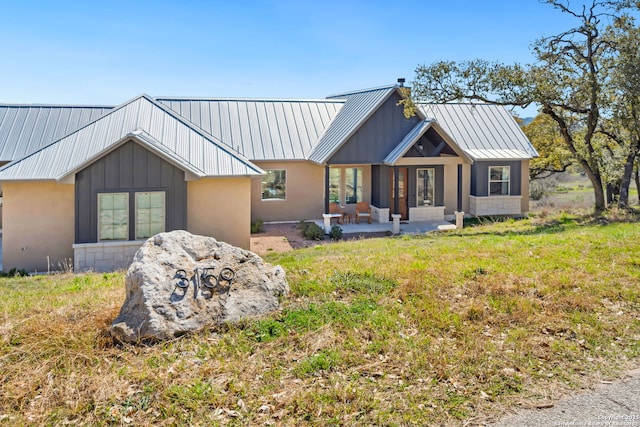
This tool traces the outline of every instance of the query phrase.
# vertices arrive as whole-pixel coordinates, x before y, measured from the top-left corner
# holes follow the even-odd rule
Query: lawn
[[[358,240],[269,255],[267,261],[284,265],[293,292],[283,300],[283,310],[276,314],[150,346],[114,344],[107,331],[124,298],[124,273],[0,279],[0,332],[0,422],[9,425],[381,425],[478,425],[494,420],[510,408],[546,404],[562,394],[619,375],[639,359],[640,351],[640,228],[637,223],[563,216],[484,224],[449,233]]]

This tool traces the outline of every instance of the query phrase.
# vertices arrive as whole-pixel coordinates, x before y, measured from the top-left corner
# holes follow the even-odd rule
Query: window
[[[354,204],[363,200],[363,168],[330,167],[329,172],[329,201],[341,204]]]
[[[262,200],[285,200],[286,192],[286,170],[267,170],[265,175],[262,178]]]
[[[329,173],[329,201],[341,204],[340,195],[342,168],[330,168]]]
[[[145,239],[161,232],[165,231],[165,191],[157,191],[155,192],[139,192],[135,193],[136,233],[135,231],[135,239]]]
[[[417,169],[417,206],[434,206],[435,202],[435,190],[434,186],[435,178],[435,169],[431,168],[426,169]]]
[[[345,199],[347,204],[353,204],[359,202],[363,200],[363,168],[349,168],[345,170],[345,190],[346,195]]]
[[[510,166],[491,166],[489,169],[489,195],[491,196],[510,195]]]
[[[121,240],[130,240],[129,223],[130,201],[129,193],[98,193],[98,241]],[[146,239],[158,233],[165,231],[166,223],[165,191],[154,191],[150,192],[133,192],[135,202],[132,207],[135,213],[135,240]]]
[[[98,240],[128,240],[128,230],[129,202],[128,193],[102,193],[98,195]]]

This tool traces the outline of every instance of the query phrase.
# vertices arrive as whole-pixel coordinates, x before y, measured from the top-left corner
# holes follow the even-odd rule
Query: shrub
[[[257,219],[251,222],[251,232],[252,234],[264,232],[264,221],[260,219]]]
[[[22,269],[13,268],[8,271],[9,272],[0,271],[0,277],[25,277],[29,275],[29,274],[26,270]]]
[[[336,224],[332,226],[329,234],[331,239],[336,241],[342,239],[343,234],[343,230],[342,229],[339,225]]]
[[[529,185],[530,199],[536,201],[540,200],[546,195],[553,192],[558,186],[557,179],[554,177],[548,177],[543,179],[532,180]]]
[[[303,237],[309,240],[322,240],[324,237],[324,230],[314,222],[304,222],[304,221],[300,223],[300,229],[301,227]]]

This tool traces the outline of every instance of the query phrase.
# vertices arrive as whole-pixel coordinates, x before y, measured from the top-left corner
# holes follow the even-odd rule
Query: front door
[[[394,171],[392,169],[391,178],[391,198],[390,196],[391,203],[390,210],[391,214],[397,213],[401,215],[401,219],[408,219],[408,201],[407,194],[408,188],[407,184],[408,174],[408,168],[398,168],[398,208],[398,212],[395,212],[395,192],[396,184]]]

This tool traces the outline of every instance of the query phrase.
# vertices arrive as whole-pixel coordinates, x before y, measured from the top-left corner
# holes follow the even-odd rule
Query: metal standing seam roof
[[[0,161],[10,161],[18,159],[41,148],[100,117],[114,108],[110,106],[84,106],[62,105],[20,105],[0,104]]]
[[[432,117],[458,144],[469,156],[476,160],[515,159],[528,159],[539,156],[537,152],[509,112],[502,106],[487,104],[449,103],[445,104],[418,104],[427,117]]]
[[[305,160],[310,153],[322,133],[344,105],[345,100],[283,100],[251,99],[193,99],[160,97],[155,99],[197,126],[254,161]]]
[[[346,98],[345,104],[321,136],[308,158],[309,160],[319,164],[323,164],[339,149],[386,100],[390,95],[396,91],[396,86],[385,87],[365,90],[341,95],[333,95],[332,98]]]
[[[199,176],[242,176],[263,174],[262,170],[254,165],[243,156],[191,124],[171,110],[159,104],[146,95],[141,95],[114,109],[101,117],[47,146],[19,160],[13,162],[0,169],[0,180],[61,180],[110,151],[129,138],[134,138],[175,163],[181,164],[188,170],[194,172]]]

